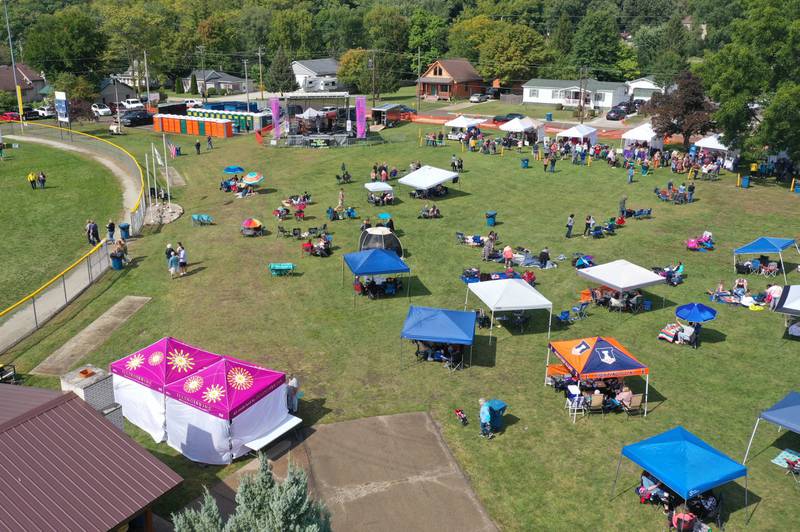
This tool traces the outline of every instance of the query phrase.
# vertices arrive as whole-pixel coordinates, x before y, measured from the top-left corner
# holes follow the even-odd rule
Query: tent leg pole
[[[551,306],[548,322],[548,337],[547,335],[548,342],[549,342],[551,334],[552,318],[552,308]]]
[[[469,287],[467,284],[467,289],[465,298],[464,309],[466,312],[468,300],[469,294]]]
[[[493,333],[494,315],[494,309],[491,314],[490,334],[490,345]]]
[[[609,500],[613,500],[616,491],[616,487],[619,475],[621,465],[622,455],[621,453],[620,453],[616,470],[616,473],[612,488],[611,497]]]
[[[470,369],[472,366],[472,360],[474,345],[474,340],[473,343],[470,347]]]
[[[407,298],[410,298],[410,287],[412,278],[411,277],[409,273],[407,276]]]
[[[784,277],[785,285],[788,285],[787,277],[786,274],[783,260],[782,255],[782,253],[779,253],[779,255],[781,263],[781,267],[782,273]]]
[[[760,421],[760,417],[758,417],[755,424],[749,440],[748,444],[742,463],[744,465],[746,461],[750,451],[752,443],[758,427]]]
[[[649,383],[649,372],[646,376],[646,381],[645,398],[644,417],[648,416],[647,415],[648,405]]]
[[[546,368],[544,380],[544,385],[548,384],[547,383],[547,379],[548,375],[547,376],[547,371],[549,367],[549,361],[550,349],[548,344],[548,346],[546,356]]]
[[[750,476],[746,474],[745,477],[745,512],[747,515],[748,501],[748,491],[749,493],[748,484],[748,476]],[[750,521],[751,516],[752,518],[752,512],[746,519],[746,526],[748,526]]]

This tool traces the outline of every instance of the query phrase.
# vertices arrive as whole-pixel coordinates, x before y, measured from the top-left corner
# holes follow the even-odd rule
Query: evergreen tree
[[[192,72],[191,77],[189,91],[190,94],[199,94],[199,93],[196,74]]]
[[[174,525],[176,531],[187,532],[222,532],[223,528],[223,520],[216,502],[206,488],[204,492],[203,502],[200,508],[196,510],[192,508],[186,509],[182,514],[172,514]]]
[[[297,86],[293,72],[291,68],[291,63],[282,46],[279,46],[277,50],[268,70],[265,77],[265,85],[268,91],[281,93],[296,90]]]
[[[174,89],[176,94],[182,94],[184,93],[184,89],[183,85],[182,80],[180,77],[176,77],[175,81],[175,85]]]

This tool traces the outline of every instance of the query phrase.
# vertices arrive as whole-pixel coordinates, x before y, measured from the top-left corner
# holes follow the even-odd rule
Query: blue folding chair
[[[569,325],[572,321],[570,317],[570,312],[569,310],[565,310],[560,313],[560,314],[556,316],[560,324],[565,325]]]

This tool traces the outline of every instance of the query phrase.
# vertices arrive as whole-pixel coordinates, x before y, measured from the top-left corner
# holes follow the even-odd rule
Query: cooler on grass
[[[497,211],[486,211],[485,215],[486,219],[487,226],[488,226],[492,227],[496,225],[496,221]]]
[[[525,158],[521,159],[521,167],[522,169],[526,169],[529,168],[529,160],[528,158]]]

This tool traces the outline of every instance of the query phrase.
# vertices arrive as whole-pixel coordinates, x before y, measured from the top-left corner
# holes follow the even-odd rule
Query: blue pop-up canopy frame
[[[786,396],[771,407],[760,414],[756,420],[742,463],[746,463],[760,420],[764,420],[791,431],[800,434],[800,392],[790,391]]]
[[[736,265],[736,256],[746,254],[755,254],[759,255],[764,254],[777,253],[779,257],[781,265],[781,269],[784,277],[785,284],[788,284],[783,261],[782,251],[792,246],[794,246],[800,254],[800,249],[794,239],[770,237],[761,237],[749,243],[734,250],[734,268]]]

